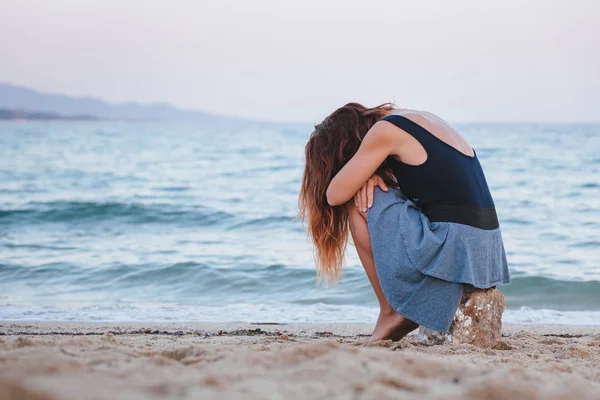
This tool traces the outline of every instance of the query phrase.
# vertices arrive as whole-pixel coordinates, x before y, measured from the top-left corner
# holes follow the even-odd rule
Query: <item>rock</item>
[[[444,333],[420,326],[418,331],[417,336],[416,342],[420,344],[429,345],[435,345],[448,344],[452,343],[452,336],[449,330],[449,333]]]
[[[417,342],[428,345],[453,343],[462,344],[466,343],[485,348],[494,348],[499,342],[501,337],[502,315],[505,308],[505,299],[503,294],[496,289],[484,289],[464,293],[461,300],[460,304],[448,333],[443,333],[420,327],[417,338]]]

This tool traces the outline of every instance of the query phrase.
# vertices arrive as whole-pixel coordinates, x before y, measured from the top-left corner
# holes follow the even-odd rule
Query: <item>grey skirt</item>
[[[446,222],[430,222],[415,204],[398,190],[390,188],[387,193],[376,188],[373,205],[368,212],[368,227],[377,274],[385,297],[394,310],[409,319],[427,328],[447,333],[459,305],[464,289],[488,288],[510,282],[508,267],[500,229],[485,230],[462,224]]]

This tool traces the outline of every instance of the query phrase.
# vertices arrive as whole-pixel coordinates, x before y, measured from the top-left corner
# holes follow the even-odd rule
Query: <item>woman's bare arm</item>
[[[373,126],[366,134],[357,152],[339,172],[335,176],[330,183],[326,193],[327,201],[331,206],[343,205],[350,200],[375,172],[389,155],[394,153],[399,143],[400,135],[389,128],[394,126],[384,121],[380,121]]]

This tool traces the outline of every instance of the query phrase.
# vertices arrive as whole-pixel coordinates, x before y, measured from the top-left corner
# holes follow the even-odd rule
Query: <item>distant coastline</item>
[[[138,103],[134,102],[112,103],[97,98],[87,97],[75,97],[64,95],[40,92],[29,88],[0,82],[0,120],[87,121],[157,121],[198,122],[215,126],[245,127],[249,124],[268,124],[268,122],[242,119],[235,117],[216,115],[200,110],[179,108],[167,103]]]
[[[104,120],[104,118],[88,115],[67,116],[55,113],[25,110],[13,110],[0,108],[0,120],[8,120],[12,121],[25,120],[30,120],[49,121],[53,120],[70,121],[91,121]]]

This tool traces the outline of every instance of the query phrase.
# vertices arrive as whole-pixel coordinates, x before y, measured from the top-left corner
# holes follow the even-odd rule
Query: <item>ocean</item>
[[[231,127],[152,122],[18,122],[0,122],[0,320],[71,321],[129,321],[376,322],[378,305],[353,247],[349,246],[344,276],[336,286],[317,285],[312,247],[299,220],[295,220],[305,145],[311,126],[265,124]],[[556,324],[600,324],[600,124],[457,124],[458,128],[477,151],[495,200],[513,281],[500,289],[508,298],[504,322]]]

